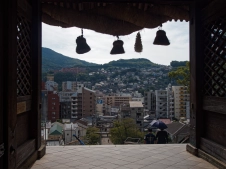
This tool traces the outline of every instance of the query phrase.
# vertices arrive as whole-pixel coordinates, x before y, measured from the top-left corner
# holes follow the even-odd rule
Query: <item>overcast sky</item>
[[[113,60],[123,59],[140,58],[146,58],[155,63],[160,64],[169,65],[172,60],[182,61],[189,60],[189,22],[168,22],[163,25],[163,30],[165,30],[168,38],[171,44],[168,46],[164,46],[152,45],[158,28],[154,29],[144,29],[140,31],[143,47],[143,53],[135,53],[134,48],[135,40],[137,32],[131,34],[126,36],[120,36],[119,38],[124,41],[125,54],[115,55],[110,55],[110,52],[113,46],[112,44],[117,38],[111,35],[103,34],[90,30],[84,29],[84,36],[88,44],[91,48],[91,51],[85,54],[80,55],[75,52],[76,45],[75,41],[76,37],[81,35],[81,29],[76,27],[70,28],[64,28],[52,26],[42,23],[42,46],[49,48],[53,50],[66,56],[83,60],[90,62],[101,64],[106,63]]]

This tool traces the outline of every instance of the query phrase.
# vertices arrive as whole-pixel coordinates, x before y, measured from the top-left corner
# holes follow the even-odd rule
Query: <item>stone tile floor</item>
[[[112,145],[82,146],[47,146],[46,155],[41,159],[36,161],[32,168],[33,169],[166,169],[179,169],[177,168],[186,169],[215,169],[215,167],[209,163],[202,159],[194,156],[186,151],[186,144],[182,144],[148,145],[143,144],[141,145]]]

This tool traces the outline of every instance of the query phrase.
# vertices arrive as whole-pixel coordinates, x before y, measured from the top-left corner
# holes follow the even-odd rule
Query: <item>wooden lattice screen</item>
[[[31,50],[30,42],[31,34],[31,24],[26,18],[19,14],[18,13],[17,22],[17,68],[17,97],[31,95],[31,64],[30,66]]]
[[[204,66],[204,95],[207,96],[226,97],[226,17],[222,17],[207,25],[204,30],[205,44],[205,49],[204,53],[205,57]]]

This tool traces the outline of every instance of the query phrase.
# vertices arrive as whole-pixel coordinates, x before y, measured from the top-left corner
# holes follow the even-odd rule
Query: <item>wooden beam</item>
[[[55,2],[71,2],[76,3],[91,2],[95,3],[99,2],[104,3],[146,3],[163,4],[172,4],[179,5],[190,4],[195,0],[97,0],[99,1],[93,0],[41,0],[42,3]]]

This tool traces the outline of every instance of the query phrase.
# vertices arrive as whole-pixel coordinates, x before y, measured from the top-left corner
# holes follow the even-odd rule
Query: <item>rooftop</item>
[[[143,107],[143,106],[142,102],[138,101],[129,101],[130,107]]]
[[[41,160],[37,160],[31,169],[47,169],[51,168],[58,169],[78,169],[86,169],[90,168],[95,169],[141,169],[151,169],[149,168],[158,169],[175,169],[180,168],[185,169],[189,168],[196,169],[215,169],[217,168],[206,161],[191,154],[186,151],[186,144],[158,144],[150,145],[143,144],[139,145],[108,145],[86,146],[47,146],[46,154]]]

